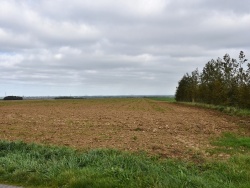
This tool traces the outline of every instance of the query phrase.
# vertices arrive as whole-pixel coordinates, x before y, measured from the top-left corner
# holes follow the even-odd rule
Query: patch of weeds
[[[67,120],[67,125],[72,126],[74,122],[73,120]]]
[[[154,109],[159,112],[165,112],[165,109],[158,106],[157,108],[155,105]]]
[[[155,150],[153,151],[158,150],[163,150],[163,147],[159,145],[154,145],[152,146],[152,150]]]
[[[139,138],[137,136],[133,136],[132,139],[133,140],[135,141]]]
[[[167,110],[163,108],[156,103],[152,102],[150,103],[149,103],[154,110],[159,112],[163,112],[162,113],[166,111]]]
[[[84,121],[84,126],[88,128],[93,127],[93,124],[91,122],[87,121],[85,123]]]
[[[143,131],[143,129],[139,127],[138,127],[132,130],[136,131]]]
[[[6,172],[4,168],[0,166],[0,176],[4,175]]]
[[[201,153],[197,151],[193,153],[191,158],[192,160],[193,161],[197,163],[204,163],[205,161],[204,157],[203,157],[202,153]]]

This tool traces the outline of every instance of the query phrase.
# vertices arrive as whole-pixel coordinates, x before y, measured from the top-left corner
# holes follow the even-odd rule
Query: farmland
[[[223,133],[228,132],[234,132],[241,135],[248,134],[244,129],[239,128],[239,124],[246,124],[250,122],[244,119],[225,115],[221,113],[201,108],[191,107],[148,99],[90,99],[86,100],[57,100],[0,102],[0,127],[1,125],[0,139],[12,141],[21,140],[28,143],[37,143],[51,145],[67,146],[82,150],[98,148],[105,148],[136,152],[145,152],[151,155],[158,155],[164,158],[196,159],[198,154],[202,158],[218,157],[225,158],[224,153],[214,156],[206,151],[214,146],[211,145],[211,139],[218,137]]]
[[[249,117],[230,116],[218,111],[185,104],[166,102],[161,99],[131,98],[107,99],[56,100],[0,101],[0,183],[20,185],[30,187],[250,187],[250,160]]]

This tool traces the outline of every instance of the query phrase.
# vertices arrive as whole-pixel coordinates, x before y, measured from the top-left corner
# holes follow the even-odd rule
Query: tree
[[[245,108],[250,107],[250,97],[249,99],[250,93],[250,74],[249,76],[250,70],[250,64],[248,63],[247,65],[248,69],[246,70],[244,70],[243,65],[247,60],[246,58],[245,60],[245,56],[243,51],[240,51],[239,58],[239,70],[237,75],[237,79],[239,88],[239,106],[243,107]]]
[[[250,63],[247,64],[247,70],[243,69],[245,68],[244,64],[247,60],[243,51],[240,51],[239,58],[239,62],[235,59],[231,58],[229,54],[224,54],[223,59],[219,58],[216,60],[213,59],[206,64],[205,65],[201,73],[199,73],[197,69],[190,74],[186,73],[178,83],[178,86],[176,92],[176,100],[179,101],[195,102],[195,101],[219,105],[227,105],[239,107],[245,107],[250,108]]]
[[[179,84],[176,91],[176,100],[178,101],[182,101],[195,102],[198,96],[198,92],[199,74],[198,69],[197,69],[191,73],[191,75],[188,74],[188,73],[185,75],[183,77],[179,82]]]
[[[190,102],[189,86],[190,84],[190,77],[187,73],[186,75],[184,75],[180,81],[179,81],[175,96],[177,102],[178,101],[186,101]]]
[[[203,69],[200,79],[201,81],[200,88],[200,92],[201,102],[203,102],[211,104],[221,104],[225,101],[224,96],[224,92],[223,74],[221,70],[221,62],[219,58],[217,61],[216,61],[212,59],[212,60],[207,63]]]

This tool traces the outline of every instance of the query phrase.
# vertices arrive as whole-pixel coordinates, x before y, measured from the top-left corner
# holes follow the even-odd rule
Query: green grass
[[[150,99],[158,101],[172,102],[176,102],[176,101],[174,97],[148,97],[148,99]]]
[[[244,137],[235,135],[231,133],[225,133],[223,137],[218,140],[217,144],[218,144],[222,146],[232,147],[235,148],[244,147],[244,148],[249,150],[250,152],[250,137]]]
[[[216,149],[224,152],[232,154],[239,153],[243,153],[247,154],[248,152],[250,155],[250,137],[242,136],[238,136],[234,134],[230,133],[225,133],[222,137],[215,141],[214,142],[213,144],[221,147]]]
[[[238,158],[233,158],[225,162],[209,162],[202,164],[196,164],[185,162],[169,160],[165,160],[154,157],[150,158],[142,154],[131,154],[114,150],[93,150],[85,152],[62,147],[43,146],[34,144],[26,144],[22,142],[14,142],[0,141],[0,182],[5,183],[20,185],[28,187],[118,187],[177,187],[240,187],[250,187],[250,156],[244,155]]]

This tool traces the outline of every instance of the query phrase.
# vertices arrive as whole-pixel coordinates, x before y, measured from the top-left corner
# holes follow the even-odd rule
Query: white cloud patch
[[[20,64],[23,60],[24,59],[22,55],[18,54],[0,54],[0,69],[9,68],[13,67],[18,64]]]
[[[55,54],[54,57],[55,59],[59,60],[63,58],[63,54]]]

